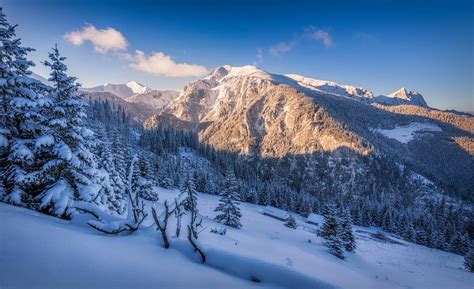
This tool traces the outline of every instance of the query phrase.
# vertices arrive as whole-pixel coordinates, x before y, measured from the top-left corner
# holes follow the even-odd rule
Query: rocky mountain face
[[[436,184],[456,195],[468,195],[474,188],[472,150],[467,149],[474,145],[473,117],[428,109],[421,95],[403,90],[386,97],[405,100],[404,105],[383,105],[374,100],[372,93],[364,88],[308,78],[297,75],[275,75],[251,66],[237,67],[223,66],[216,69],[209,75],[185,86],[179,96],[175,99],[158,114],[146,119],[145,128],[156,128],[163,125],[194,132],[198,135],[200,140],[217,149],[264,160],[293,159],[301,160],[304,164],[294,168],[293,173],[304,174],[315,170],[315,166],[332,172],[329,179],[342,178],[341,183],[356,179],[366,182],[380,173],[381,167],[400,175],[406,167],[432,180]],[[406,130],[413,123],[425,123],[438,126],[439,130]],[[396,135],[411,133],[411,141],[404,143]],[[298,161],[293,161],[290,166],[296,166]]]
[[[173,100],[179,95],[179,92],[171,90],[166,90],[162,91],[156,90],[152,90],[144,93],[140,93],[134,94],[125,98],[125,101],[132,103],[136,103],[144,105],[148,105],[152,107],[157,110],[160,110],[165,107]]]
[[[99,102],[108,102],[113,111],[123,110],[127,116],[137,124],[141,124],[145,122],[148,118],[156,114],[159,110],[149,105],[140,102],[138,103],[129,102],[121,98],[116,95],[109,92],[85,92],[84,95],[85,99],[90,102],[98,101]]]

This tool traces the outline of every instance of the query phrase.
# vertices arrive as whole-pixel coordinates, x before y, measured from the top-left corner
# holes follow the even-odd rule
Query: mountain
[[[138,124],[141,124],[149,118],[160,111],[152,106],[139,102],[137,103],[129,102],[121,98],[116,95],[109,92],[86,92],[84,95],[85,99],[90,102],[98,101],[99,102],[107,102],[111,105],[113,110],[123,109],[125,113],[129,116],[132,121]]]
[[[343,85],[330,81],[321,80],[310,78],[295,74],[286,74],[285,76],[297,81],[298,85],[303,87],[307,87],[313,90],[330,93],[342,96],[351,97],[357,97],[363,99],[369,99],[373,97],[373,93],[367,89],[355,86],[349,85]]]
[[[135,94],[144,94],[153,90],[150,88],[134,81],[132,81],[125,84],[111,84],[109,83],[102,85],[90,88],[82,88],[83,91],[90,92],[109,92],[118,96],[122,98],[126,98]]]
[[[408,104],[417,105],[423,107],[429,107],[421,94],[415,91],[409,91],[403,87],[398,90],[385,96],[385,95],[378,96],[374,98],[374,102],[376,102],[387,105],[395,105]]]
[[[155,128],[162,125],[196,133],[201,141],[216,149],[264,160],[293,159],[292,164],[282,168],[274,167],[272,171],[280,171],[284,177],[304,178],[304,174],[309,174],[315,164],[322,170],[326,170],[324,176],[317,177],[321,190],[343,192],[349,190],[346,181],[335,182],[333,177],[353,179],[351,191],[366,190],[367,183],[361,180],[370,180],[382,190],[388,190],[386,182],[378,176],[383,167],[387,174],[403,174],[403,167],[409,167],[412,172],[424,176],[453,195],[472,198],[470,193],[474,188],[472,173],[474,166],[469,148],[474,145],[474,118],[427,108],[423,99],[418,94],[404,90],[390,95],[390,99],[404,99],[404,105],[387,106],[372,101],[372,92],[359,87],[312,79],[297,75],[282,75],[272,74],[252,66],[234,67],[226,65],[216,69],[207,76],[186,85],[178,97],[158,114],[145,121],[145,128]],[[403,182],[401,178],[394,175],[392,182]],[[329,188],[324,183],[331,182],[335,187]],[[431,188],[431,194],[443,190]]]
[[[179,96],[179,92],[171,90],[166,90],[162,91],[156,90],[152,90],[144,93],[139,93],[129,96],[125,98],[126,101],[132,103],[138,103],[151,106],[155,109],[159,110],[166,106],[173,100]]]

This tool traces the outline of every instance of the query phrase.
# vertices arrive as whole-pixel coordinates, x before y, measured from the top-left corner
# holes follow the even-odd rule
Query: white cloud
[[[101,53],[105,53],[109,51],[125,51],[128,44],[127,40],[121,32],[113,28],[99,29],[92,25],[88,25],[79,30],[67,33],[64,37],[75,46],[79,46],[83,44],[88,41],[92,43],[93,46],[96,51]]]
[[[332,47],[334,44],[331,35],[326,31],[309,26],[306,30],[305,36],[311,39],[322,41],[325,46],[328,47]]]
[[[293,49],[297,42],[295,41],[291,41],[293,42],[281,42],[277,44],[269,49],[269,52],[271,55],[276,57],[288,52]]]
[[[202,76],[208,73],[208,71],[204,66],[184,63],[176,63],[170,56],[166,55],[162,52],[153,53],[147,57],[143,51],[137,50],[134,56],[134,63],[129,65],[133,68],[145,72],[156,75],[172,77],[195,77]]]

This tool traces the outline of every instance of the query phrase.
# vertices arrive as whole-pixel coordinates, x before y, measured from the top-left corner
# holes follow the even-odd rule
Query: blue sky
[[[134,80],[157,89],[180,89],[183,85],[219,65],[227,64],[238,65],[254,64],[272,73],[296,73],[311,77],[367,87],[377,95],[389,93],[403,86],[421,92],[431,106],[443,109],[455,109],[474,112],[473,73],[474,66],[473,47],[473,24],[474,13],[472,1],[296,1],[192,1],[100,1],[0,0],[0,4],[11,23],[18,24],[17,32],[23,43],[36,49],[30,58],[37,63],[36,72],[43,75],[48,74],[39,62],[45,58],[49,49],[56,43],[68,60],[70,71],[87,87],[108,82],[121,83]]]

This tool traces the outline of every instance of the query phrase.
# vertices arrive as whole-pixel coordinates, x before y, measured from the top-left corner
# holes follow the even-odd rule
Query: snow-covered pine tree
[[[53,84],[50,96],[53,104],[48,125],[54,144],[50,152],[50,159],[46,168],[51,179],[48,189],[40,195],[41,201],[40,208],[57,216],[66,217],[71,213],[71,209],[75,200],[91,202],[98,196],[101,186],[98,182],[101,178],[101,171],[97,170],[94,155],[89,151],[92,132],[84,126],[85,112],[85,104],[78,90],[79,86],[76,82],[76,78],[66,75],[67,67],[63,62],[66,58],[61,56],[56,45],[49,54],[50,61],[45,61],[44,65],[51,69],[49,81]]]
[[[288,228],[296,229],[297,227],[296,219],[293,214],[289,214],[288,218],[286,219],[285,226],[290,227]]]
[[[114,155],[111,150],[111,144],[108,139],[108,135],[104,130],[99,130],[100,143],[96,146],[97,150],[97,155],[99,160],[99,164],[102,170],[106,170],[107,173],[102,173],[103,179],[101,180],[102,188],[100,192],[100,202],[107,207],[108,211],[121,215],[126,211],[126,198],[123,179],[119,175],[116,169],[114,159]]]
[[[324,218],[324,222],[320,231],[318,235],[324,239],[324,244],[329,250],[329,252],[339,258],[344,259],[345,257],[344,253],[342,249],[344,245],[343,241],[341,239],[341,230],[337,218],[335,214],[335,209],[333,205],[328,205],[326,208]]]
[[[465,268],[471,272],[474,272],[474,241],[472,240],[471,239],[470,246],[470,247],[468,251],[464,257],[464,262]]]
[[[345,249],[349,252],[350,252],[354,251],[356,247],[356,243],[352,228],[352,221],[350,215],[346,212],[345,212],[340,222],[340,235]]]
[[[192,176],[191,174],[188,174],[185,179],[182,185],[181,186],[181,194],[185,196],[184,199],[184,208],[188,211],[192,211],[196,209],[197,207],[197,201],[198,197],[197,192],[195,189],[195,187]]]
[[[150,180],[149,171],[149,166],[147,161],[144,156],[140,156],[137,165],[134,169],[133,178],[133,185],[135,186],[139,196],[144,199],[151,201],[157,201],[159,198],[157,193],[153,189],[153,185]]]
[[[52,140],[47,136],[43,135],[45,118],[43,114],[43,109],[50,104],[43,96],[44,86],[28,76],[32,73],[28,69],[35,64],[27,59],[26,55],[34,49],[22,47],[20,39],[16,39],[15,26],[9,24],[0,7],[0,94],[2,98],[2,120],[0,126],[0,166],[2,186],[6,191],[5,201],[19,205],[33,206],[33,199],[44,186],[42,167],[45,160],[39,151]]]
[[[221,212],[213,219],[216,221],[223,224],[237,229],[242,227],[240,222],[241,214],[238,201],[239,201],[238,189],[237,182],[235,175],[231,167],[228,167],[226,174],[226,179],[224,183],[224,186],[220,194],[221,196],[220,201],[214,212]]]

